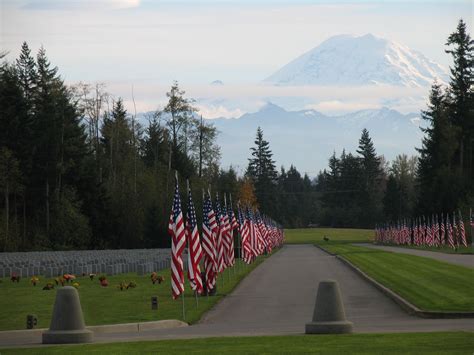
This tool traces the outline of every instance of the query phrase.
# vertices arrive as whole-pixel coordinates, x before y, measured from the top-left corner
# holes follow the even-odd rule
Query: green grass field
[[[306,228],[302,229],[285,229],[285,244],[328,244],[358,242],[368,242],[373,240],[374,236],[374,230],[368,229],[356,229],[334,228]],[[329,242],[327,242],[323,239],[325,236],[329,238]]]
[[[394,245],[393,246],[405,248],[410,249],[426,250],[429,251],[445,253],[452,254],[474,254],[474,248],[469,246],[470,247],[461,247],[457,249],[454,249],[450,247],[446,246],[438,247],[430,247],[418,246],[410,245],[411,246],[402,245],[404,246]]]
[[[459,354],[472,354],[474,347],[474,334],[467,332],[445,332],[441,333],[382,334],[323,335],[264,337],[229,337],[198,339],[165,340],[155,341],[106,344],[79,345],[12,349],[0,349],[1,354],[82,354],[86,353],[115,354],[187,354],[191,353],[207,354],[211,353],[218,354],[228,353],[237,354],[303,353],[330,354]]]
[[[421,309],[433,311],[474,311],[474,270],[460,266],[442,262],[433,259],[404,254],[387,252],[378,250],[345,244],[323,246],[326,250],[342,256],[357,266],[370,276]]]
[[[172,319],[182,319],[182,299],[173,300],[171,296],[170,269],[157,273],[165,277],[165,283],[153,285],[150,279],[150,275],[140,276],[133,274],[125,274],[107,277],[110,286],[106,288],[100,287],[97,277],[92,281],[87,277],[78,277],[80,297],[86,324],[91,325],[111,324]],[[50,321],[56,290],[41,290],[48,280],[40,276],[40,282],[36,287],[32,286],[27,278],[22,278],[20,283],[12,283],[8,278],[0,279],[0,330],[26,329],[26,315],[35,314],[38,318],[38,328],[48,328]],[[186,322],[193,323],[200,319],[203,313],[208,310],[235,287],[246,275],[266,258],[262,256],[249,266],[239,262],[233,269],[227,269],[218,279],[218,292],[216,296],[198,298],[199,304],[197,308],[194,296],[191,292],[187,279],[185,286],[186,292],[185,296]],[[120,291],[116,286],[122,281],[134,281],[138,286],[134,289]],[[158,296],[159,307],[156,311],[151,310],[151,296]]]

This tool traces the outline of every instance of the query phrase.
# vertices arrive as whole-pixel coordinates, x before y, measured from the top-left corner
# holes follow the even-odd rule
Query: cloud
[[[39,10],[44,10],[75,11],[104,10],[119,9],[134,8],[140,5],[141,0],[32,0],[25,3],[23,7],[26,9]]]

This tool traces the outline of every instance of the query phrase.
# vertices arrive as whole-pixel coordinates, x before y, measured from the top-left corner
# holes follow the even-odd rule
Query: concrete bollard
[[[351,333],[353,324],[346,320],[344,308],[338,284],[336,280],[321,281],[319,285],[312,322],[306,324],[305,330],[306,334],[332,334]]]
[[[55,344],[78,343],[92,342],[93,338],[93,333],[85,328],[85,325],[79,297],[77,290],[71,286],[66,286],[61,288],[57,291],[55,303],[54,304],[53,313],[49,330],[45,331],[42,336],[43,344]]]

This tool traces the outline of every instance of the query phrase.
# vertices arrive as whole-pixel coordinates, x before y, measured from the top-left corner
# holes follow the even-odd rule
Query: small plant
[[[59,276],[58,278],[57,276],[54,280],[57,286],[59,285],[64,286],[65,282],[65,279],[64,278]]]
[[[127,286],[127,290],[129,288],[136,288],[137,286],[137,285],[134,281],[130,281]]]
[[[12,273],[11,277],[11,281],[14,282],[15,282],[19,283],[20,281],[20,277],[21,279],[20,275],[16,274],[17,273]]]
[[[35,285],[36,287],[36,284],[40,281],[38,277],[37,276],[33,276],[30,280],[30,281],[34,287]]]
[[[106,278],[106,276],[105,275],[101,275],[99,278],[99,281],[105,280]]]
[[[64,273],[63,278],[68,284],[70,281],[74,281],[76,278],[76,276],[72,274],[65,274]]]
[[[136,288],[137,286],[137,284],[133,281],[127,282],[123,281],[116,287],[121,290],[121,291],[130,289],[131,288]]]
[[[43,290],[50,290],[54,289],[54,284],[52,282],[48,282],[43,288]]]
[[[157,281],[159,285],[160,284],[164,281],[164,277],[159,275],[158,276],[156,272],[153,272],[150,277],[153,284],[155,284]]]
[[[101,286],[103,287],[107,287],[108,285],[108,280],[104,277],[100,277],[99,280]]]
[[[75,282],[71,285],[75,288],[78,289],[80,285],[78,282]]]

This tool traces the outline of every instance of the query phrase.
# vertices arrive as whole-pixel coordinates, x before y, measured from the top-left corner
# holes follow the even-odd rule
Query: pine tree
[[[381,218],[381,204],[382,194],[381,183],[382,177],[381,160],[377,155],[374,145],[367,129],[363,129],[359,142],[359,146],[356,152],[361,156],[360,159],[362,169],[361,174],[361,193],[359,201],[361,206],[364,206],[364,212],[359,216],[363,227],[372,227],[376,221]]]
[[[250,157],[246,175],[254,181],[257,199],[263,213],[266,213],[270,215],[277,215],[277,206],[275,193],[277,174],[274,161],[272,159],[273,154],[270,149],[269,142],[264,139],[262,129],[258,126],[255,142],[254,140],[255,146],[250,148],[252,157],[251,159]]]
[[[459,149],[456,154],[461,171],[469,181],[474,176],[473,169],[474,114],[474,95],[473,91],[474,67],[474,42],[471,38],[467,30],[465,22],[461,19],[458,24],[456,31],[449,36],[446,45],[455,47],[451,49],[445,51],[453,56],[453,67],[450,67],[451,77],[448,94],[449,98],[448,105],[450,118],[453,124],[459,128],[457,135],[457,139],[459,143]]]
[[[454,158],[457,150],[458,152],[459,143],[457,139],[458,127],[452,124],[449,118],[449,110],[446,103],[446,97],[442,90],[441,86],[435,81],[432,86],[427,110],[422,111],[422,119],[427,121],[427,127],[421,129],[425,134],[422,143],[422,147],[418,150],[420,154],[417,171],[418,191],[418,212],[428,214],[440,211],[446,211],[447,208],[456,208],[458,198],[463,185],[460,179],[459,171],[457,163]],[[457,181],[453,188],[446,188],[447,184],[453,181]]]
[[[16,61],[16,68],[18,75],[20,86],[22,90],[27,107],[28,114],[32,114],[33,104],[32,98],[37,84],[38,78],[38,74],[36,71],[36,63],[34,59],[31,55],[31,52],[27,43],[23,42],[19,58]]]
[[[247,174],[258,182],[258,181],[273,182],[276,180],[277,174],[275,166],[275,163],[272,159],[273,154],[269,147],[269,142],[263,139],[263,133],[262,129],[258,126],[255,142],[255,147],[251,147],[251,152],[252,158],[248,159],[249,163],[247,171]]]

